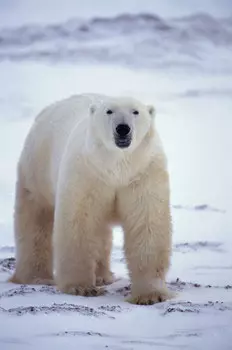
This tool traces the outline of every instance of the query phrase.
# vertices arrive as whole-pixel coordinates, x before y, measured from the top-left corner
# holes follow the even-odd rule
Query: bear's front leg
[[[87,180],[86,176],[82,182],[81,178],[73,184],[70,178],[65,185],[59,186],[60,190],[57,195],[57,201],[55,210],[54,231],[53,241],[54,253],[55,280],[59,289],[65,293],[86,296],[96,296],[104,293],[104,289],[97,287],[96,280],[96,275],[97,263],[100,259],[100,255],[102,250],[102,227],[108,211],[113,202],[113,195],[108,188],[103,188],[101,184],[93,179]]]
[[[141,177],[126,188],[124,188],[117,193],[117,199],[118,209],[121,219],[124,232],[125,246],[125,253],[132,285],[131,296],[128,301],[135,304],[148,305],[163,301],[173,296],[172,293],[166,288],[165,277],[169,267],[171,251],[171,218],[169,204],[169,181],[168,174],[163,164],[152,163],[147,170]]]

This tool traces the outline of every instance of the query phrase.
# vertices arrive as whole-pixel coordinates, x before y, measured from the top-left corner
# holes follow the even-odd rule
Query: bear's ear
[[[154,106],[153,105],[149,105],[148,104],[147,109],[152,118],[154,118],[156,114],[156,111]]]
[[[90,113],[93,114],[94,114],[96,110],[96,106],[95,105],[91,105],[90,108]]]

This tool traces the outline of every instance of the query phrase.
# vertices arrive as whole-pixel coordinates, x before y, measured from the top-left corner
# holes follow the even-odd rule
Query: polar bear
[[[112,243],[112,226],[120,224],[124,232],[124,249],[131,282],[131,295],[128,301],[137,304],[151,304],[165,300],[172,296],[165,283],[166,274],[170,265],[172,227],[169,201],[170,191],[166,157],[154,122],[155,110],[153,106],[148,106],[131,97],[113,97],[97,94],[86,93],[69,97],[46,107],[36,118],[27,137],[18,163],[15,202],[14,224],[16,248],[16,268],[10,282],[25,284],[56,284],[58,289],[65,293],[86,296],[92,296],[104,293],[104,288],[99,286],[112,283],[114,279],[110,266],[110,259]]]

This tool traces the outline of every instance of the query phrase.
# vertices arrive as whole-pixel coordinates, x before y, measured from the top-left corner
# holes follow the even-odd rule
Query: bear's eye
[[[139,115],[139,111],[135,110],[133,112],[134,115]]]
[[[109,115],[113,114],[113,111],[110,109],[105,112]]]

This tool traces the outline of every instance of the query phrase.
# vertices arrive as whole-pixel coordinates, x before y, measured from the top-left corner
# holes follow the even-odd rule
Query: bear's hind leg
[[[53,210],[49,209],[41,208],[32,197],[31,193],[22,186],[22,182],[19,180],[16,185],[15,209],[14,218],[14,225],[16,248],[16,268],[13,276],[9,280],[9,282],[24,284],[53,284],[52,257],[52,241],[53,219]]]
[[[102,229],[102,245],[100,253],[100,259],[97,263],[96,274],[96,284],[99,286],[112,284],[114,281],[114,276],[110,268],[112,244],[112,231],[111,227],[106,227]]]

